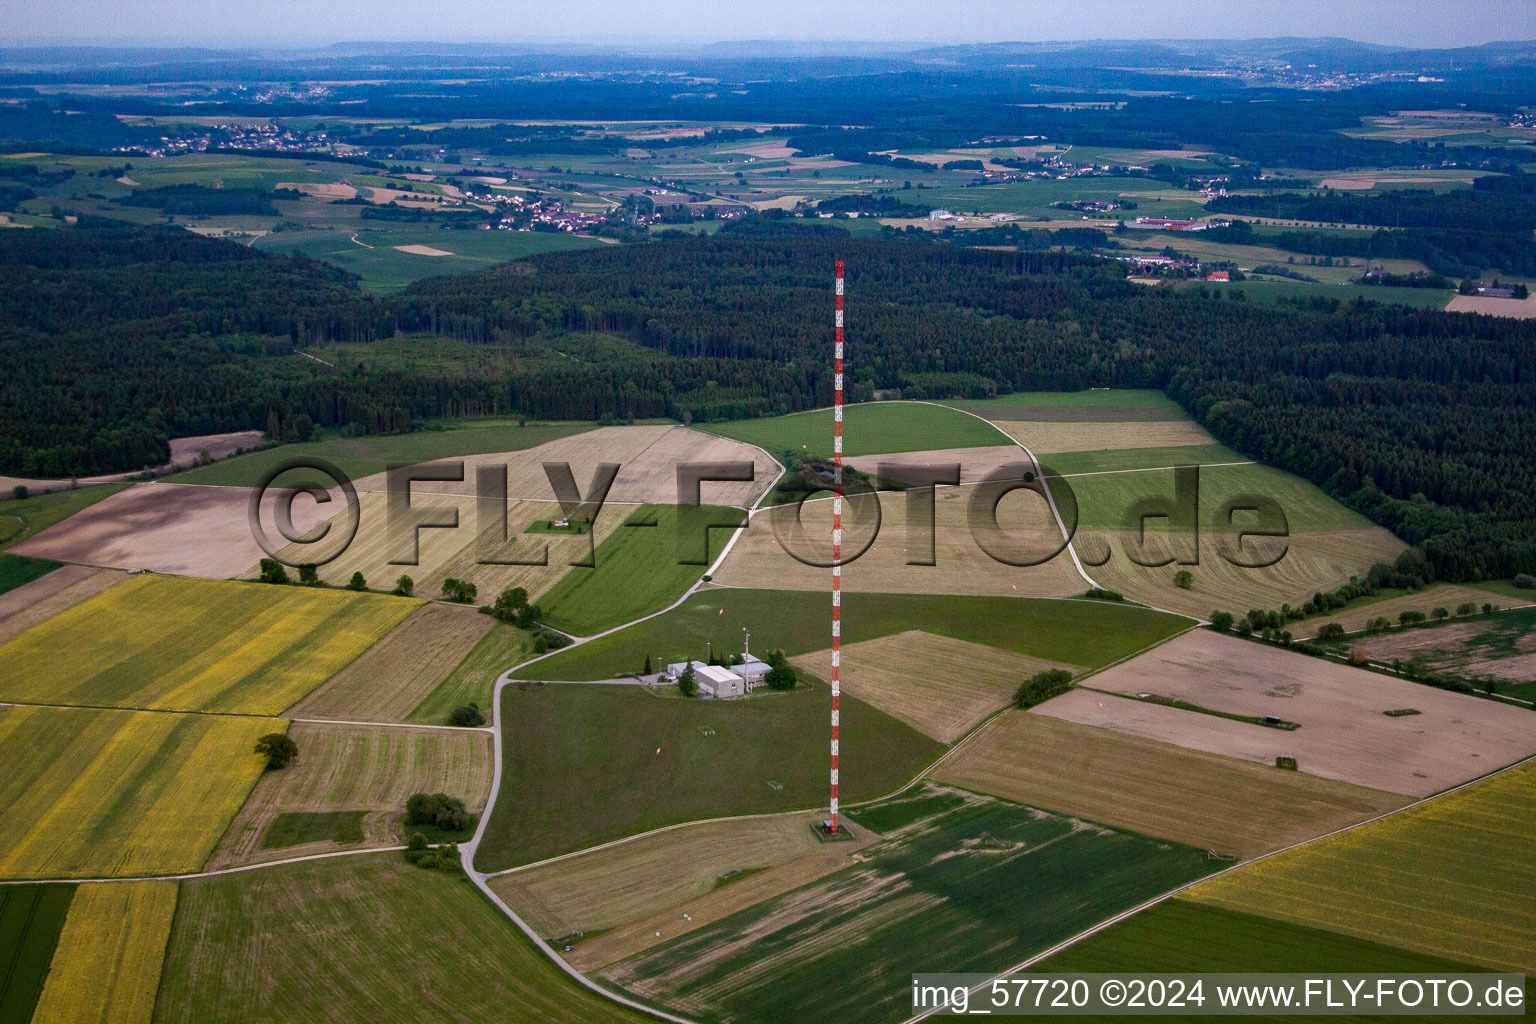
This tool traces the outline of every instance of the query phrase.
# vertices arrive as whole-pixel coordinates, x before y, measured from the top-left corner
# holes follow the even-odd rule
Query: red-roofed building
[[[1212,271],[1207,275],[1206,280],[1210,282],[1230,282],[1230,273],[1227,271]]]

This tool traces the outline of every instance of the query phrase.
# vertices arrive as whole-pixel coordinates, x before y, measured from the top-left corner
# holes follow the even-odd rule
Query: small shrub
[[[1231,612],[1223,611],[1214,611],[1211,617],[1211,624],[1214,629],[1221,632],[1226,632],[1232,629],[1234,622],[1234,617]]]
[[[273,558],[265,558],[260,560],[260,581],[265,583],[282,584],[287,584],[289,580],[284,565]]]
[[[1124,595],[1113,590],[1097,587],[1093,587],[1085,593],[1085,597],[1091,599],[1113,601],[1124,601]]]
[[[26,486],[22,485],[18,485],[12,488],[12,495],[15,500],[23,500],[27,498],[30,492]]]
[[[1049,669],[1036,674],[1023,682],[1015,693],[1014,702],[1017,707],[1025,709],[1035,706],[1063,693],[1071,687],[1072,672],[1062,669]]]
[[[1275,766],[1282,769],[1294,771],[1298,770],[1298,763],[1295,757],[1279,755],[1275,759]]]
[[[1469,616],[1475,614],[1477,610],[1477,605],[1473,602],[1465,602],[1457,606],[1456,613],[1459,616]]]
[[[455,708],[449,715],[449,724],[461,727],[479,727],[485,725],[486,718],[483,712],[474,701],[469,704]]]
[[[409,597],[413,596],[414,586],[414,582],[409,575],[402,575],[397,579],[394,591],[396,595]]]
[[[1529,574],[1522,573],[1515,575],[1512,582],[1514,587],[1521,589],[1536,589],[1536,578]]]
[[[1341,623],[1335,622],[1331,622],[1323,625],[1317,634],[1319,639],[1331,639],[1342,637],[1345,633],[1345,628]]]
[[[466,830],[472,821],[472,817],[467,811],[462,800],[442,793],[430,794],[418,793],[409,798],[406,805],[406,825],[432,825],[444,831],[456,832]]]
[[[1446,608],[1442,607],[1436,607],[1431,612],[1431,616],[1434,620],[1439,621],[1447,619],[1450,614]]]
[[[318,584],[317,566],[311,562],[298,566],[299,574],[299,583],[312,586]]]
[[[1424,622],[1426,617],[1423,612],[1412,610],[1405,610],[1399,614],[1398,618],[1399,622],[1402,626],[1406,626],[1418,624]]]
[[[1181,570],[1176,572],[1173,578],[1174,585],[1179,588],[1188,590],[1192,588],[1194,580],[1192,572],[1188,570]]]
[[[297,759],[299,753],[295,741],[284,733],[272,733],[261,736],[257,741],[254,749],[255,753],[265,755],[268,760],[264,770],[278,770]]]
[[[549,651],[550,646],[546,636],[541,633],[534,637],[532,650],[536,654],[544,654]]]
[[[1357,666],[1363,666],[1369,663],[1369,657],[1363,652],[1358,649],[1351,649],[1348,656],[1349,664]]]

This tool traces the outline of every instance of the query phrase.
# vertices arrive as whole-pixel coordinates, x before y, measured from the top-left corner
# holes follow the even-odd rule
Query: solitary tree
[[[769,671],[765,677],[765,681],[769,687],[775,690],[792,690],[797,683],[797,675],[795,670],[790,664],[785,653],[782,649],[774,649],[768,656]]]
[[[648,653],[645,657],[642,675],[648,675],[652,674],[653,669],[650,655]]]
[[[1191,589],[1193,584],[1194,578],[1192,573],[1188,570],[1180,570],[1174,576],[1173,581],[1176,586],[1182,589]]]
[[[493,604],[491,615],[499,620],[506,622],[516,621],[527,606],[527,591],[521,587],[508,587],[501,591]]]
[[[265,558],[260,560],[260,580],[265,583],[286,584],[289,580],[283,564],[272,558]]]
[[[27,487],[22,485],[18,485],[13,488],[13,497],[17,500],[26,499],[29,495],[29,491]]]
[[[298,749],[294,739],[283,733],[270,733],[258,738],[255,747],[255,753],[267,756],[266,770],[280,769],[298,758]]]
[[[1234,617],[1231,612],[1223,611],[1216,611],[1212,613],[1211,624],[1216,631],[1226,632],[1232,628],[1234,621]]]
[[[359,571],[355,571],[350,578],[348,585],[348,589],[355,591],[362,591],[366,589],[366,581],[364,575]]]
[[[698,687],[691,661],[686,666],[677,681],[678,691],[686,698],[690,698],[696,695]]]
[[[312,563],[307,563],[299,565],[299,580],[301,584],[310,585],[314,585],[318,584],[317,566]]]

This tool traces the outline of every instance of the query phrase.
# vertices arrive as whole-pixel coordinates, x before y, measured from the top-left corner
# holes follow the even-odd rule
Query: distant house
[[[1210,282],[1230,282],[1230,273],[1227,271],[1212,271],[1207,275],[1206,280]]]
[[[930,209],[928,216],[929,221],[939,221],[955,219],[955,215],[950,211],[942,208]]]
[[[721,699],[744,696],[747,691],[746,677],[730,669],[695,660],[690,663],[672,663],[667,666],[667,673],[674,679],[680,677],[688,664],[692,665],[695,679],[701,696]]]
[[[1149,230],[1168,231],[1195,231],[1204,230],[1210,226],[1207,222],[1158,218],[1139,217],[1127,223],[1129,227]]]

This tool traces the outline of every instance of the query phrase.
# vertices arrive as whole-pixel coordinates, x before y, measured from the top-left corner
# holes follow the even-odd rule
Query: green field
[[[1231,525],[1220,521],[1222,504],[1241,495],[1255,494],[1276,500],[1285,515],[1290,533],[1309,533],[1369,528],[1372,524],[1366,518],[1344,507],[1316,486],[1296,476],[1263,464],[1254,463],[1203,469],[1199,478],[1199,508],[1202,530],[1231,529]],[[1134,504],[1143,498],[1166,497],[1171,501],[1174,491],[1173,469],[1144,472],[1129,472],[1073,477],[1067,482],[1078,502],[1080,528],[1116,530],[1125,529],[1125,517]],[[1060,504],[1059,480],[1055,486]]]
[[[1217,866],[1204,851],[1099,827],[987,797],[968,796],[956,805],[936,805],[920,793],[897,800],[922,804],[923,817],[862,852],[861,862],[811,885],[770,900],[607,968],[602,975],[649,999],[699,1008],[690,1015],[701,1021],[772,1020],[857,1022],[903,1020],[911,1006],[911,974],[918,971],[976,972],[1006,969],[1029,955],[1156,894],[1198,878]],[[849,813],[855,830],[886,817],[879,806]]]
[[[0,1022],[23,1024],[30,1019],[43,987],[75,890],[72,884],[0,885]]]
[[[476,644],[453,670],[407,717],[408,722],[439,725],[447,724],[449,716],[454,709],[472,702],[478,704],[489,720],[495,681],[501,673],[533,655],[533,633],[499,621]]]
[[[127,482],[95,485],[70,489],[65,482],[60,484],[60,489],[46,493],[36,493],[24,499],[8,498],[0,501],[0,550],[6,549],[58,523],[95,502],[129,486]]]
[[[490,872],[674,823],[729,815],[813,808],[826,799],[828,698],[825,686],[811,683],[789,693],[761,692],[745,700],[705,701],[655,695],[635,685],[554,685],[531,691],[509,686],[502,695],[504,783],[478,852],[476,867]],[[842,699],[842,746],[846,761],[841,790],[849,800],[874,798],[905,783],[945,748],[897,720],[845,694]]]
[[[1248,461],[1245,457],[1220,444],[1197,445],[1052,453],[1041,456],[1040,461],[1048,469],[1064,475],[1121,471]]]
[[[329,438],[321,441],[283,445],[226,459],[208,466],[190,469],[168,478],[176,483],[253,487],[260,484],[265,474],[299,456],[318,457],[331,462],[354,479],[384,471],[392,464],[412,463],[479,454],[525,449],[594,428],[591,423],[528,424],[519,427],[516,420],[496,419],[467,421],[462,425],[442,430],[419,430],[408,434]],[[291,480],[285,475],[281,481],[286,486]]]
[[[450,230],[421,230],[415,224],[406,230],[380,229],[282,232],[263,236],[255,246],[266,251],[307,256],[329,262],[360,276],[364,288],[383,293],[397,292],[414,281],[428,277],[469,272],[543,252],[590,248],[604,244],[595,238],[558,232]],[[396,246],[421,245],[452,253],[446,257],[400,252]]]
[[[1259,973],[1280,972],[1312,973],[1329,972],[1433,973],[1473,971],[1477,968],[1319,929],[1175,899],[1158,904],[1078,943],[1030,968],[1025,976],[1056,973],[1128,973],[1199,972]],[[1246,1015],[1241,1019],[1255,1021],[1295,1021],[1296,1016]],[[1141,1016],[1145,1020],[1188,1020],[1188,1015]],[[1075,1017],[1079,1020],[1113,1021],[1124,1017]],[[1489,1021],[1510,1020],[1490,1015],[1474,1019]],[[1336,1018],[1346,1020],[1380,1020],[1363,1016]]]
[[[363,821],[368,812],[363,810],[344,810],[315,812],[293,811],[281,813],[274,818],[262,834],[257,848],[262,850],[284,848],[315,842],[331,842],[341,844],[361,844],[364,838]]]
[[[1013,444],[1007,437],[983,421],[938,405],[910,402],[857,403],[844,408],[844,455],[854,457],[876,454]],[[833,439],[833,414],[830,408],[778,417],[714,424],[700,424],[701,429],[759,446],[772,453],[800,452],[831,456]]]
[[[597,547],[593,567],[574,566],[538,600],[548,625],[581,637],[621,625],[676,601],[704,572],[710,562],[728,540],[732,530],[708,527],[745,525],[745,514],[739,510],[717,506],[643,505]],[[706,558],[703,539],[707,528],[709,544]]]
[[[0,594],[24,585],[45,575],[63,564],[57,561],[4,554],[0,554]]]
[[[154,1018],[157,1024],[203,1024],[210,1021],[259,1021],[269,1024],[370,1021],[385,1024],[504,1021],[640,1022],[647,1019],[577,987],[529,943],[509,920],[461,877],[407,865],[398,853],[388,852],[279,866],[230,876],[190,880],[182,884]]]
[[[842,642],[848,644],[910,630],[923,630],[1021,653],[1059,663],[1094,667],[1125,656],[1186,628],[1187,620],[1151,610],[1112,603],[1021,598],[848,593],[842,599]],[[817,592],[710,589],[693,594],[682,606],[629,628],[558,653],[517,673],[518,678],[585,681],[630,676],[640,672],[648,654],[656,664],[698,657],[711,643],[716,651],[738,649],[744,627],[751,631],[754,651],[782,648],[791,656],[828,648],[829,597]]]

